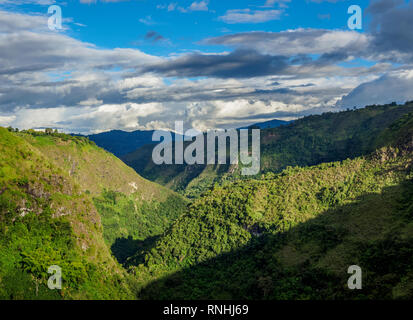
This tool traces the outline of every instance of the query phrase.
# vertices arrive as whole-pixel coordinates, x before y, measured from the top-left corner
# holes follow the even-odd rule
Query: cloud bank
[[[47,17],[4,11],[0,11],[0,125],[10,125],[21,128],[55,127],[67,132],[91,133],[113,129],[133,130],[140,129],[173,129],[175,120],[183,120],[187,126],[200,129],[236,127],[273,118],[291,119],[310,114],[338,110],[349,107],[398,101],[413,100],[411,90],[413,83],[413,37],[410,31],[413,4],[398,0],[386,1],[374,1],[366,11],[371,17],[370,32],[362,33],[343,30],[311,29],[297,29],[278,32],[242,32],[204,39],[201,43],[205,46],[225,46],[225,52],[193,52],[162,57],[147,54],[139,50],[123,48],[104,49],[71,37],[69,32],[52,32],[47,29]],[[267,1],[263,8],[227,11],[221,18],[226,23],[259,22],[280,17],[281,11],[288,7],[290,1]],[[209,3],[205,1],[196,1],[184,10],[207,11]],[[145,37],[150,42],[164,41],[163,36],[154,31],[148,31]],[[164,9],[174,11],[178,6],[169,4]]]

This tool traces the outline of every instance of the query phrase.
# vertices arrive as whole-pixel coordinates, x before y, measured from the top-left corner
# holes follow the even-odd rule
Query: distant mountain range
[[[132,152],[148,144],[153,144],[152,137],[154,130],[139,130],[131,132],[128,132],[120,130],[112,130],[110,131],[104,132],[97,134],[89,135],[88,138],[96,143],[97,145],[119,157]],[[268,121],[254,124],[247,127],[239,128],[242,129],[253,127],[258,127],[262,129],[273,128],[290,123],[290,121],[284,121],[275,119]],[[171,136],[175,139],[175,133]]]
[[[139,131],[128,132],[120,130],[113,130],[97,134],[89,135],[88,138],[93,141],[99,146],[119,157],[135,150],[142,146],[152,142],[152,138],[153,130],[147,131]]]
[[[335,113],[326,113],[322,115],[313,115],[296,120],[287,125],[261,129],[261,173],[270,172],[280,172],[288,166],[301,166],[315,165],[325,162],[337,161],[355,157],[372,152],[383,145],[382,136],[389,125],[404,115],[413,111],[413,104],[407,104],[403,106],[392,105],[378,106],[372,106],[361,109]],[[133,168],[143,177],[179,192],[190,198],[196,198],[215,184],[238,176],[240,168],[228,165],[155,165],[152,160],[153,144],[148,144],[128,154],[121,156],[122,161]],[[265,126],[265,122],[260,124]]]
[[[253,127],[257,127],[261,129],[265,129],[274,128],[284,125],[286,125],[293,122],[294,121],[286,121],[275,119],[267,121],[253,124],[246,127],[241,128],[239,129],[244,129]]]

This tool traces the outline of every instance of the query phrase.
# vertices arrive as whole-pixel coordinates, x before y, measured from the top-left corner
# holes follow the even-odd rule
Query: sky
[[[370,105],[413,100],[413,1],[403,0],[261,0],[254,1],[210,0],[169,1],[140,0],[0,0],[0,126],[10,126],[22,129],[52,127],[64,132],[88,134],[117,129],[129,131],[137,130],[174,129],[174,121],[184,121],[185,129],[194,128],[201,130],[238,127],[271,119],[292,120],[308,115]],[[352,4],[362,8],[362,28],[353,30],[347,23],[352,14],[347,11]],[[62,15],[62,28],[48,28],[54,11],[47,13],[51,5],[59,5]]]

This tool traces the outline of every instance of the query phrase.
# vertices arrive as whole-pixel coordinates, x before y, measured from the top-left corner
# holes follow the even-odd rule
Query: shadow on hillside
[[[133,256],[133,261],[138,264],[144,262],[144,256],[143,252],[149,251],[155,243],[159,238],[159,236],[155,236],[149,237],[143,240],[136,240],[129,236],[126,238],[117,238],[111,247],[112,254],[113,254],[119,263],[123,264],[127,264],[129,258]]]
[[[184,268],[167,276],[153,281],[141,290],[140,295],[142,299],[168,300],[193,299],[239,299],[279,299],[284,300],[307,299],[374,299],[413,298],[413,275],[411,271],[411,259],[413,255],[413,236],[400,237],[400,229],[413,221],[413,181],[408,181],[397,186],[385,188],[381,194],[365,194],[352,203],[333,208],[302,224],[278,234],[266,234],[253,238],[239,249],[221,255],[193,266]],[[363,290],[348,290],[347,281],[350,276],[347,272],[348,267],[355,264],[363,269]]]

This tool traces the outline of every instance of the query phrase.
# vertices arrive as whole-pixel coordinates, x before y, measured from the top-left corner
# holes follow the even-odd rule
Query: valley
[[[0,128],[0,295],[3,299],[148,299],[153,300],[232,299],[321,300],[384,299],[412,299],[413,292],[413,102],[400,105],[370,106],[362,109],[305,117],[283,126],[261,130],[261,173],[254,176],[241,176],[239,167],[232,165],[155,165],[149,157],[152,145],[146,145],[123,157],[125,163],[87,138],[54,132],[22,131]],[[360,265],[363,270],[363,290],[352,291],[346,288],[349,265]],[[48,268],[51,264],[62,266],[63,287],[60,291],[47,289]]]

